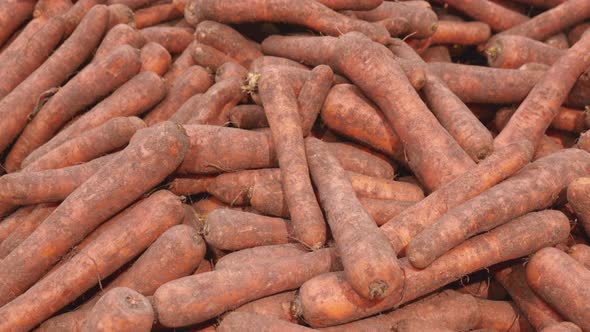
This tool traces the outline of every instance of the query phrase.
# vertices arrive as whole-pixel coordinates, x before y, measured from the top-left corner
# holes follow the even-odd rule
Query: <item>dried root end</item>
[[[251,73],[251,72],[247,74],[246,81],[246,85],[242,86],[242,91],[243,91],[251,95],[259,90],[258,89],[258,83],[261,76],[261,74],[259,73]]]
[[[292,316],[299,320],[303,319],[303,308],[299,294],[297,294],[295,298],[291,303],[290,308],[290,312]]]
[[[381,280],[376,280],[371,283],[368,288],[369,292],[369,296],[371,300],[375,300],[383,298],[387,289],[388,289],[388,285],[385,281]]]

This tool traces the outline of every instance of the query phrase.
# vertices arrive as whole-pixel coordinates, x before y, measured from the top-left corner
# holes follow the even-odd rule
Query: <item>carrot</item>
[[[13,32],[23,23],[32,16],[35,3],[34,1],[22,1],[13,0],[4,2],[0,6],[0,16],[4,18],[0,24],[0,45],[4,44],[10,37]]]
[[[441,217],[450,210],[473,198],[516,173],[530,161],[533,153],[532,146],[525,141],[517,144],[513,144],[497,151],[484,160],[477,166],[430,194],[425,199],[404,211],[381,227],[389,239],[396,252],[403,253],[410,242],[417,235],[430,227]]]
[[[478,21],[486,23],[490,26],[493,31],[503,31],[511,28],[529,20],[528,17],[519,13],[487,0],[445,0],[444,3],[462,12]],[[436,2],[440,3],[444,2],[441,0],[436,0]]]
[[[0,242],[5,240],[15,229],[17,229],[22,220],[24,220],[32,211],[35,207],[35,205],[25,206],[20,208],[11,214],[3,218],[0,222]]]
[[[391,331],[396,332],[413,332],[421,331],[444,332],[451,332],[455,330],[440,326],[440,323],[435,321],[427,321],[420,319],[409,319],[407,320],[403,320],[395,324],[391,329]]]
[[[329,91],[332,85],[333,79],[333,73],[329,66],[319,65],[312,70],[311,73],[310,78],[304,83],[298,96],[299,113],[301,117],[301,128],[304,136],[308,136],[312,128]]]
[[[391,200],[373,199],[372,198],[358,197],[361,204],[378,226],[382,226],[383,225],[406,209],[412,206],[416,202],[411,202]]]
[[[562,3],[566,1],[567,0],[514,0],[516,1],[523,4],[527,4],[542,8],[551,8],[557,6]]]
[[[571,247],[567,251],[569,255],[579,262],[587,268],[590,269],[590,246],[583,244],[576,244]]]
[[[183,12],[176,7],[173,3],[166,3],[164,4],[154,5],[149,7],[136,10],[134,14],[134,23],[136,28],[140,29],[156,25],[160,23],[176,19],[183,17]]]
[[[274,318],[253,313],[245,312],[233,312],[224,316],[216,330],[220,332],[225,332],[236,331],[238,330],[247,332],[268,331],[303,332],[318,331],[313,329]]]
[[[85,107],[101,99],[133,77],[140,69],[141,64],[138,51],[126,45],[116,49],[106,58],[88,66],[66,84],[39,110],[34,110],[31,116],[35,116],[31,122],[27,125],[14,145],[6,158],[5,164],[6,170],[13,171],[20,169],[21,163],[29,153],[49,140],[68,120]]]
[[[264,67],[276,65],[293,67],[301,69],[310,70],[307,66],[296,61],[291,60],[283,57],[280,57],[264,55],[253,60],[249,68],[251,72],[256,73],[260,73]],[[262,50],[266,53],[266,51]]]
[[[202,260],[198,267],[196,269],[193,273],[193,275],[195,275],[199,274],[213,271],[213,267],[211,261],[207,260]]]
[[[432,62],[439,62],[450,63],[452,62],[451,57],[449,50],[447,46],[440,45],[438,46],[431,46],[426,49],[421,55],[421,56],[426,63]]]
[[[365,0],[361,1],[349,0],[319,0],[319,2],[328,7],[334,10],[370,10],[375,8],[382,4],[384,0]]]
[[[326,237],[326,230],[323,216],[314,194],[309,175],[303,139],[303,133],[298,112],[298,104],[294,92],[281,74],[277,67],[264,71],[259,83],[259,91],[270,127],[271,132],[281,170],[282,183],[291,218],[294,238],[315,250],[324,244]]]
[[[140,32],[147,42],[154,42],[163,46],[166,50],[172,54],[183,52],[194,39],[191,29],[176,27],[161,27],[150,27],[139,30]]]
[[[570,182],[567,189],[567,198],[570,205],[575,212],[582,227],[586,234],[590,234],[590,212],[588,202],[588,193],[590,189],[590,178],[580,178]]]
[[[127,331],[146,332],[151,331],[155,315],[154,311],[148,299],[142,295],[129,288],[120,287],[113,289],[105,294],[89,313],[88,317],[82,327],[83,332],[98,331]]]
[[[576,149],[567,149],[540,159],[525,167],[517,174],[475,197],[451,209],[443,215],[431,226],[414,237],[408,246],[407,253],[410,262],[417,267],[425,267],[448,250],[461,243],[471,236],[493,228],[528,212],[549,207],[557,200],[559,192],[566,188],[574,179],[589,174],[590,170],[590,155],[583,151]]]
[[[140,71],[151,71],[161,76],[163,76],[168,70],[170,66],[171,62],[171,56],[165,48],[159,44],[152,42],[148,42],[141,50],[140,59],[141,57],[141,67]]]
[[[0,259],[4,258],[30,235],[44,220],[55,208],[55,205],[49,204],[40,204],[33,209],[24,219],[20,220],[18,225],[10,234],[7,238],[0,242]]]
[[[294,2],[283,0],[251,0],[244,2],[237,2],[226,0],[219,1],[207,0],[192,0],[187,3],[185,10],[185,19],[194,26],[205,20],[210,20],[228,24],[255,22],[275,22],[297,24],[327,35],[336,36],[351,31],[359,31],[365,34],[375,41],[385,43],[390,35],[384,27],[364,21],[349,18],[332,10],[318,2],[310,0]]]
[[[172,180],[168,185],[169,190],[177,195],[182,196],[182,195],[186,196],[198,194],[207,192],[207,188],[215,181],[215,177],[210,175],[197,175],[190,177],[177,177]]]
[[[108,31],[95,53],[93,61],[98,61],[108,56],[115,49],[120,46],[127,44],[135,48],[140,49],[145,43],[143,36],[139,32],[139,31],[126,24],[119,24]]]
[[[287,244],[263,246],[255,247],[233,252],[221,258],[215,265],[215,270],[220,270],[224,269],[235,270],[244,268],[248,269],[252,264],[256,264],[266,260],[271,261],[288,257],[294,257],[306,254],[308,252],[301,245],[293,243]]]
[[[374,22],[390,19],[401,19],[406,21],[405,29],[400,30],[397,35],[403,35],[410,34],[414,37],[419,39],[431,37],[437,29],[438,25],[438,20],[436,15],[432,10],[429,4],[424,1],[424,6],[419,6],[402,2],[391,2],[385,1],[374,9],[367,11],[352,11],[348,14],[359,19]]]
[[[532,329],[526,318],[522,317],[520,313],[513,303],[506,301],[492,301],[484,299],[476,299],[480,311],[481,319],[476,328],[485,328],[497,331],[512,331],[516,332],[521,331],[532,331]]]
[[[511,298],[522,312],[526,318],[531,324],[535,330],[541,330],[546,327],[560,322],[563,320],[559,314],[533,292],[528,285],[526,281],[525,270],[524,266],[520,261],[515,264],[498,270],[494,275],[495,277],[509,293]]]
[[[72,2],[69,0],[43,0],[37,2],[33,11],[33,19],[27,25],[31,24],[36,19],[42,18],[41,20],[60,15],[66,12],[73,6]]]
[[[326,145],[317,139],[311,137],[306,139],[306,152],[313,181],[318,191],[321,205],[326,212],[328,221],[343,263],[345,274],[352,287],[363,297],[371,299],[380,299],[400,292],[403,287],[403,276],[397,262],[395,253],[387,242],[386,237],[381,234],[356,197],[351,184],[345,180],[346,174],[336,158],[329,151]],[[347,210],[343,215],[337,212]],[[362,234],[362,238],[357,235]]]
[[[160,323],[167,327],[178,327],[198,323],[207,320],[250,301],[284,291],[297,288],[305,281],[317,275],[330,271],[334,263],[333,252],[329,249],[321,249],[311,253],[274,260],[272,264],[261,263],[252,265],[247,269],[224,269],[175,280],[162,285],[154,294],[154,303]]]
[[[575,25],[568,33],[567,36],[570,45],[572,45],[579,41],[582,36],[590,27],[590,23],[586,22]]]
[[[30,329],[50,316],[93,286],[101,279],[109,275],[142,251],[154,241],[167,229],[180,222],[182,218],[182,208],[178,197],[169,192],[163,191],[154,194],[133,207],[115,224],[101,234],[78,254],[65,264],[21,295],[0,309],[0,317],[4,317],[0,326],[5,329],[15,329],[26,330]],[[14,315],[15,312],[27,312],[27,315]],[[50,286],[58,283],[60,286]]]
[[[263,128],[268,127],[268,122],[265,115],[264,110],[261,106],[253,104],[254,105],[238,105],[230,110],[229,115],[230,121],[233,126],[238,128],[247,129],[252,129]]]
[[[222,65],[218,67],[215,73],[215,82],[219,82],[228,79],[233,78],[237,78],[245,81],[248,75],[248,70],[240,64],[233,62],[227,62]]]
[[[590,17],[590,3],[583,0],[568,0],[528,20],[521,22],[507,30],[503,31],[500,35],[517,35],[526,37],[537,40],[544,40],[551,36],[564,30],[569,27],[581,22]]]
[[[349,34],[339,38],[333,60],[333,66],[348,77],[368,95],[381,108],[392,127],[405,144],[406,153],[409,166],[427,189],[431,191],[458,176],[474,165],[470,158],[443,128],[419,98],[417,94],[406,79],[401,69],[395,60],[388,55],[389,50],[357,34]],[[390,84],[378,84],[383,80],[390,82]]]
[[[580,133],[586,130],[587,126],[585,122],[586,118],[585,111],[577,110],[565,107],[560,107],[559,112],[553,119],[549,127],[554,129],[576,133]],[[494,122],[498,130],[502,130],[516,110],[515,108],[503,108],[497,112]]]
[[[102,38],[106,28],[108,14],[105,6],[95,6],[84,18],[74,33],[36,70],[16,88],[0,101],[0,115],[4,120],[0,125],[0,150],[4,150],[25,127],[28,115],[32,112],[38,101],[48,89],[54,88],[62,83],[85,61]]]
[[[560,32],[546,39],[544,42],[548,45],[559,49],[566,50],[570,47],[569,40],[568,42],[567,36],[564,32]]]
[[[387,122],[381,111],[380,112],[372,102],[368,100],[356,86],[348,84],[338,84],[331,89],[327,96],[320,114],[323,122],[332,130],[337,133],[350,138],[385,154],[399,161],[404,161],[404,156],[403,149],[400,139]]]
[[[528,263],[526,269],[526,276],[529,286],[542,298],[568,320],[579,326],[582,330],[586,330],[590,328],[590,305],[587,285],[590,280],[590,271],[574,259],[565,253],[555,248],[544,248],[535,254]]]
[[[0,276],[4,282],[0,285],[0,304],[5,304],[19,295],[41,277],[57,259],[101,223],[132,202],[142,194],[156,185],[178,167],[188,148],[188,141],[182,129],[168,121],[160,125],[138,131],[131,140],[129,146],[104,166],[66,198],[35,232],[0,263]],[[64,227],[71,231],[64,232]],[[135,178],[130,174],[138,174]],[[118,197],[115,201],[111,197]],[[76,228],[71,227],[74,223]]]
[[[213,83],[210,75],[203,67],[195,65],[188,68],[179,76],[171,86],[163,101],[159,104],[144,117],[146,124],[151,125],[167,120],[191,97],[196,94],[205,92]]]
[[[224,202],[233,205],[242,205],[247,204],[249,195],[256,184],[269,181],[280,181],[281,177],[280,169],[258,169],[256,170],[246,170],[221,174],[212,180],[206,189],[207,192]]]
[[[263,214],[273,216],[285,218],[290,218],[289,210],[284,195],[282,186],[279,181],[268,181],[266,182],[258,183],[254,185],[248,195],[250,205],[257,211]]]
[[[246,312],[274,318],[293,323],[298,323],[297,319],[290,310],[292,301],[294,301],[296,295],[296,291],[289,291],[280,293],[259,299],[245,304],[235,309],[234,312]]]
[[[490,26],[482,22],[467,22],[445,21],[438,21],[438,27],[432,36],[431,42],[433,45],[440,44],[467,45],[478,45],[487,41],[491,35]]]
[[[356,173],[372,177],[387,179],[392,180],[395,176],[396,165],[391,162],[385,157],[379,154],[363,148],[352,143],[328,143],[327,146],[331,153],[337,158],[344,169]]]
[[[325,332],[344,331],[389,331],[398,323],[404,320],[411,319],[421,319],[427,321],[436,321],[440,327],[463,331],[474,328],[480,319],[480,316],[477,304],[473,296],[459,293],[451,290],[445,290],[387,313],[350,323],[324,328]]]
[[[61,168],[71,166],[92,160],[100,156],[122,147],[127,144],[136,131],[146,127],[145,123],[140,119],[136,117],[118,117],[110,120],[101,125],[86,132],[64,143],[33,162],[25,166],[24,171],[27,172]]]
[[[414,202],[419,201],[424,198],[424,192],[420,187],[414,184],[405,182],[389,180],[359,174],[348,171],[347,174],[353,188],[357,195],[369,198]]]
[[[48,19],[46,23],[27,39],[21,42],[26,43],[13,51],[6,50],[0,56],[0,69],[3,73],[3,78],[0,83],[0,99],[6,96],[40,66],[51,54],[54,49],[62,39],[64,30],[64,23],[62,19],[58,17]]]
[[[570,322],[562,322],[547,327],[539,331],[542,332],[582,332],[582,330],[576,325]]]
[[[520,36],[510,35],[505,35],[496,37],[486,45],[486,52],[488,63],[491,67],[504,68],[518,68],[524,64],[533,62],[551,65],[557,61],[565,52],[564,51],[535,40]]]
[[[192,55],[193,49],[197,43],[196,40],[190,43],[183,52],[176,58],[172,64],[170,69],[164,76],[164,78],[168,87],[172,86],[175,81],[183,74],[185,70],[192,66],[197,65],[193,59]]]
[[[569,233],[569,223],[566,216],[557,211],[544,211],[531,213],[469,240],[452,250],[423,270],[414,269],[406,262],[401,263],[405,278],[403,301],[397,302],[399,296],[388,297],[378,302],[367,300],[358,295],[345,280],[342,272],[322,274],[301,285],[297,309],[302,313],[304,321],[314,327],[322,327],[345,323],[377,313],[416,299],[468,274],[494,264],[526,255],[546,246],[551,246],[566,240]]]
[[[222,52],[243,66],[248,68],[255,59],[264,56],[260,50],[260,45],[252,41],[247,39],[237,31],[227,25],[211,21],[201,21],[195,28],[195,38],[199,43],[210,46]]]
[[[151,5],[151,4],[157,2],[154,0],[109,0],[107,1],[109,5],[116,4],[123,4],[129,7],[134,10],[142,8]]]
[[[199,65],[214,71],[221,67],[224,63],[231,62],[238,62],[232,58],[224,53],[211,46],[203,44],[197,42],[192,48],[191,54],[193,59],[195,63]]]
[[[132,24],[134,21],[134,14],[131,8],[123,4],[113,4],[108,6],[109,14],[109,21],[107,26],[108,30],[119,24]]]

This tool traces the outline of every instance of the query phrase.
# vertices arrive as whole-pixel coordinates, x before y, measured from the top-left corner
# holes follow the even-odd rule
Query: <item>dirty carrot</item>
[[[527,63],[531,62],[551,65],[557,61],[566,51],[547,45],[545,43],[521,36],[509,35],[495,37],[488,45],[487,43],[485,52],[487,57],[488,63],[491,67],[504,68],[518,68]]]
[[[0,259],[4,258],[32,233],[57,206],[54,204],[40,204],[34,208],[32,212],[20,221],[18,225],[10,234],[7,238],[0,242]]]
[[[446,21],[438,21],[438,27],[431,38],[431,43],[434,45],[440,44],[463,45],[478,45],[487,41],[491,35],[490,27],[486,23],[480,22],[468,22]]]
[[[289,244],[262,246],[241,250],[230,253],[218,260],[215,266],[215,270],[228,269],[237,270],[235,269],[249,268],[252,264],[256,264],[268,260],[282,259],[280,258],[299,256],[307,253],[309,251],[300,244],[290,243]]]
[[[184,51],[186,48],[194,39],[191,29],[176,27],[155,26],[157,27],[150,27],[139,30],[146,42],[155,42],[161,45],[172,54],[180,53]]]
[[[183,12],[177,9],[175,5],[171,3],[166,3],[164,4],[156,5],[145,8],[139,9],[134,12],[134,23],[136,28],[139,29],[156,25],[163,22],[172,20],[183,17]]]
[[[161,76],[163,76],[168,70],[170,66],[172,58],[170,54],[164,47],[159,44],[153,42],[149,42],[142,47],[140,51],[141,67],[140,71],[151,71]]]
[[[435,0],[439,3],[444,3],[462,12],[478,21],[486,23],[495,31],[503,31],[511,28],[529,20],[530,19],[526,16],[488,0]]]
[[[317,330],[275,318],[248,312],[235,312],[235,311],[228,314],[222,318],[221,323],[217,326],[216,330],[220,332],[228,332],[240,330],[246,332],[255,332],[267,329],[273,331],[298,332],[312,332]]]
[[[109,19],[107,27],[109,30],[119,24],[126,24],[124,25],[132,24],[134,20],[134,14],[131,8],[123,4],[113,4],[108,6],[109,14]]]
[[[214,71],[221,67],[224,63],[231,62],[237,62],[237,61],[224,53],[211,46],[196,42],[193,47],[192,45],[191,55],[195,63],[199,65]]]
[[[261,106],[253,104],[246,104],[244,105],[237,105],[230,111],[229,116],[231,122],[234,127],[245,129],[252,129],[263,128],[268,127],[268,122],[265,115],[264,110]]]
[[[296,295],[296,291],[289,291],[280,293],[259,299],[245,304],[233,310],[236,312],[248,312],[275,318],[294,323],[298,323],[298,320],[290,310],[291,304],[294,300]]]
[[[177,195],[182,196],[182,195],[187,196],[203,193],[207,192],[207,188],[212,184],[216,177],[209,175],[196,175],[191,177],[177,177],[172,180],[168,185],[169,190]]]
[[[414,204],[415,202],[400,201],[392,200],[375,199],[362,197],[358,197],[360,202],[378,226],[382,226],[393,218],[400,214],[400,213]]]
[[[93,61],[97,61],[102,59],[109,55],[112,51],[118,47],[126,44],[138,49],[140,49],[145,44],[145,40],[138,30],[126,24],[119,24],[108,31],[95,53]]]

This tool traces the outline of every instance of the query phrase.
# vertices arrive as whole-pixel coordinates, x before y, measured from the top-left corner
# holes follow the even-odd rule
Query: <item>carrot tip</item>
[[[385,281],[381,280],[377,280],[373,282],[368,286],[369,291],[369,295],[370,299],[374,300],[383,298],[384,295],[388,287],[388,285]]]

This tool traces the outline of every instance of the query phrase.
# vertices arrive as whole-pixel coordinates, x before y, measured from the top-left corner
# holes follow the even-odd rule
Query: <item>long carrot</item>
[[[232,109],[229,113],[229,117],[232,124],[235,128],[250,129],[264,128],[268,127],[268,122],[265,115],[264,110],[261,106],[254,104],[244,104],[242,105],[238,105]]]
[[[41,204],[36,206],[31,213],[21,220],[18,225],[7,238],[0,242],[0,259],[4,258],[30,235],[44,220],[55,208],[56,204]]]
[[[532,328],[527,320],[520,312],[516,306],[512,302],[504,301],[493,301],[485,299],[476,298],[477,301],[481,317],[480,321],[476,328],[490,329],[496,331],[507,331],[511,330],[518,331],[531,331]]]
[[[441,3],[443,2],[475,19],[475,20],[487,23],[494,31],[501,31],[506,30],[524,22],[528,21],[528,17],[488,0],[436,0],[436,2]]]
[[[586,233],[586,234],[590,234],[590,212],[588,202],[588,194],[590,190],[590,179],[586,177],[582,177],[574,180],[568,185],[567,192],[567,198],[569,203],[575,212],[582,227]]]
[[[351,0],[321,0],[317,1],[332,9],[337,10],[370,10],[375,8],[382,4],[384,0],[365,0],[361,1]]]
[[[226,62],[218,68],[215,73],[215,81],[218,82],[231,78],[238,78],[245,81],[248,76],[248,69],[239,64],[235,62]],[[248,100],[245,97],[244,100]]]
[[[196,64],[192,56],[193,50],[197,42],[196,40],[190,43],[186,48],[176,59],[172,64],[170,69],[164,76],[168,87],[170,87],[183,72],[188,68]]]
[[[139,49],[144,46],[145,40],[138,30],[126,24],[119,24],[108,31],[95,53],[94,56],[93,61],[98,61],[109,55],[113,50],[122,45],[127,44],[135,48]]]
[[[165,4],[156,5],[145,8],[139,9],[134,12],[134,24],[136,28],[141,29],[147,27],[156,25],[163,22],[172,20],[183,17],[182,11],[178,10],[175,4],[171,3],[167,3]]]
[[[544,44],[545,43],[521,36],[509,35],[504,35],[495,38],[487,44],[485,52],[487,57],[488,63],[491,67],[504,68],[518,68],[524,64],[533,62],[551,65],[557,61],[566,51]]]
[[[2,281],[0,288],[0,303],[5,304],[22,293],[33,284],[70,248],[77,243],[101,223],[135,200],[142,194],[160,182],[178,167],[188,148],[188,141],[182,129],[169,121],[160,125],[140,130],[132,139],[129,146],[69,195],[35,232],[0,263],[0,274]]]
[[[0,241],[4,241],[18,226],[22,220],[28,216],[36,206],[34,205],[25,206],[20,208],[11,214],[3,218],[0,222]]]
[[[32,16],[35,2],[30,0],[24,1],[12,0],[4,2],[0,5],[0,14],[3,19],[0,25],[0,45],[4,44],[5,41],[9,39],[10,35],[25,21]]]
[[[290,309],[292,301],[295,299],[296,291],[289,291],[280,293],[249,302],[233,310],[236,312],[248,312],[275,318],[294,323],[298,323],[298,320],[292,313]]]
[[[234,270],[247,268],[253,264],[256,264],[264,260],[274,260],[289,257],[300,256],[309,252],[302,245],[293,243],[287,244],[263,246],[255,247],[241,250],[230,253],[218,260],[215,265],[215,270],[229,269]]]
[[[280,181],[281,177],[280,169],[272,168],[274,169],[268,169],[246,170],[228,173],[224,173],[218,176],[205,188],[207,192],[224,202],[233,205],[243,205],[247,203],[249,194],[256,183],[271,181]]]
[[[107,27],[109,30],[119,24],[133,24],[134,20],[134,14],[131,8],[123,4],[113,4],[108,6],[109,14],[109,21]]]
[[[240,330],[246,332],[254,332],[267,330],[272,331],[299,332],[309,332],[318,331],[313,329],[299,325],[274,318],[253,313],[247,312],[232,312],[225,316],[224,317],[216,330],[220,332],[228,332]]]
[[[333,73],[330,67],[323,65],[321,65],[314,68],[311,72],[310,78],[304,83],[298,96],[299,113],[301,118],[301,128],[305,138],[310,132],[320,111],[333,82]]]
[[[491,35],[491,31],[490,26],[482,22],[468,22],[446,21],[442,20],[438,22],[438,27],[431,38],[431,42],[433,45],[440,44],[463,45],[478,45],[487,41]]]
[[[344,143],[334,142],[327,144],[329,150],[337,158],[344,169],[358,174],[390,180],[395,177],[396,165],[380,154],[352,143]]]
[[[154,27],[150,27],[139,30],[146,42],[156,42],[164,47],[172,54],[183,52],[194,39],[191,29],[176,27],[171,27],[158,26]]]

